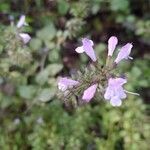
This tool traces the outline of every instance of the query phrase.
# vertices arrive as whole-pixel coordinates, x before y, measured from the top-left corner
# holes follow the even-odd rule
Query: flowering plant
[[[25,44],[27,44],[30,40],[31,38],[29,34],[25,33],[19,33],[19,35],[24,43]],[[17,26],[18,30],[25,25],[28,25],[25,20],[25,15],[22,15],[19,20],[17,24]]]
[[[126,93],[129,93],[137,95],[139,94],[135,93],[129,92],[126,90],[124,90],[123,86],[126,82],[127,84],[127,79],[125,77],[117,76],[115,72],[114,71],[117,67],[119,62],[122,60],[127,59],[131,59],[133,58],[129,56],[131,52],[131,50],[133,46],[131,43],[128,43],[121,48],[115,60],[113,61],[112,62],[112,57],[117,44],[118,44],[118,40],[117,37],[113,36],[109,38],[108,43],[108,55],[107,57],[105,66],[101,66],[96,56],[94,49],[93,50],[94,43],[93,41],[88,39],[89,38],[83,38],[82,41],[82,46],[77,47],[75,50],[77,53],[81,53],[85,52],[90,58],[92,61],[92,63],[89,68],[88,66],[85,70],[85,72],[78,72],[78,75],[75,80],[70,79],[66,77],[60,77],[58,83],[58,87],[63,93],[63,99],[67,101],[72,98],[71,97],[71,96],[75,96],[77,100],[78,103],[81,104],[86,102],[90,102],[94,97],[94,96],[103,97],[105,98],[105,100],[109,101],[112,106],[121,106],[122,102],[122,99],[124,99],[127,97]]]

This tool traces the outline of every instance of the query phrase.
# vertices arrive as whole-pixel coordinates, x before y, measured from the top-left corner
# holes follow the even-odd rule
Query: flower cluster
[[[86,55],[89,56],[95,66],[94,66],[98,71],[93,72],[89,79],[84,79],[84,74],[81,79],[75,80],[70,79],[66,77],[63,78],[61,77],[58,82],[58,88],[62,91],[71,91],[71,93],[74,93],[77,97],[81,92],[81,98],[83,102],[88,102],[92,100],[96,94],[96,92],[100,91],[105,99],[105,100],[109,101],[112,106],[120,106],[122,103],[122,99],[124,99],[128,96],[125,93],[129,91],[124,90],[123,85],[128,82],[126,78],[116,77],[115,74],[112,74],[112,70],[114,70],[119,62],[124,59],[131,59],[133,58],[129,56],[131,52],[131,50],[133,46],[131,43],[128,43],[122,47],[121,48],[115,60],[111,64],[111,60],[114,52],[118,43],[118,41],[117,37],[113,36],[109,38],[108,43],[108,54],[106,62],[106,66],[100,70],[98,70],[97,63],[98,65],[97,60],[95,52],[93,48],[94,44],[92,40],[85,38],[82,39],[82,45],[76,48],[75,50],[77,53],[81,53],[85,52]]]
[[[27,44],[31,39],[30,35],[26,33],[19,33],[19,35],[24,43],[25,44]],[[22,15],[19,20],[17,24],[17,28],[19,29],[24,26],[27,25],[28,25],[25,20],[25,15]]]

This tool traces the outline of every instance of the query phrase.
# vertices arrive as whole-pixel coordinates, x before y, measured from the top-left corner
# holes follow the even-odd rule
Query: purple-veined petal
[[[79,84],[79,82],[71,79],[69,79],[65,77],[64,78],[60,78],[58,82],[58,89],[64,91],[68,89],[68,88],[72,88],[74,86]]]
[[[112,106],[121,106],[122,102],[120,98],[118,96],[114,96],[116,97],[111,98],[110,103]]]
[[[93,44],[92,41],[86,38],[84,38],[82,39],[83,47],[83,48],[86,54],[95,62],[96,61],[96,57],[93,47],[92,48]]]
[[[25,33],[20,33],[19,35],[22,39],[25,45],[26,44],[31,40],[31,39],[30,35]]]
[[[19,20],[17,24],[17,28],[21,28],[23,25],[27,25],[27,23],[25,21],[25,15],[22,15]]]
[[[84,91],[82,98],[84,101],[88,102],[94,97],[98,84],[95,84],[91,86]]]
[[[113,36],[109,38],[108,43],[108,56],[112,56],[117,44],[118,44],[118,40],[117,37]]]
[[[84,51],[83,46],[79,46],[81,47],[78,47],[74,50],[78,53],[83,53]]]
[[[118,54],[117,58],[115,59],[115,63],[117,63],[117,64],[123,59],[129,59],[130,58],[129,54],[130,56],[131,50],[133,46],[131,43],[128,43],[124,46],[123,46]]]

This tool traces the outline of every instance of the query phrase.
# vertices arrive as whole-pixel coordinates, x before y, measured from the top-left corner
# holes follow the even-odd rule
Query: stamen
[[[140,96],[140,95],[141,94],[132,92],[125,90],[124,90],[125,92],[130,94]]]

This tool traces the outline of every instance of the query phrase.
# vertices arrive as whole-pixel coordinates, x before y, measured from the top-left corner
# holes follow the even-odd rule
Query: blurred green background
[[[150,94],[149,90],[150,80],[150,63],[149,59],[150,33],[150,16],[149,12],[150,8],[150,2],[147,0],[0,0],[0,150],[149,150],[150,131],[149,120],[149,100]],[[135,96],[129,95],[121,107],[117,108],[111,106],[102,99],[100,102],[94,101],[90,104],[80,107],[74,108],[74,103],[71,108],[66,107],[57,97],[57,80],[58,76],[70,76],[76,69],[83,68],[90,62],[85,55],[77,55],[74,50],[79,44],[82,37],[90,37],[95,43],[95,50],[102,64],[107,56],[107,40],[112,34],[118,37],[120,46],[128,42],[132,42],[134,47],[132,53],[134,60],[129,62],[122,62],[119,67],[118,71],[125,74],[128,78],[128,83],[125,88],[130,91],[138,92],[141,96]],[[16,24],[21,14],[26,14],[28,25],[23,30],[31,35],[32,39],[25,47],[16,37],[16,27],[9,24]]]

